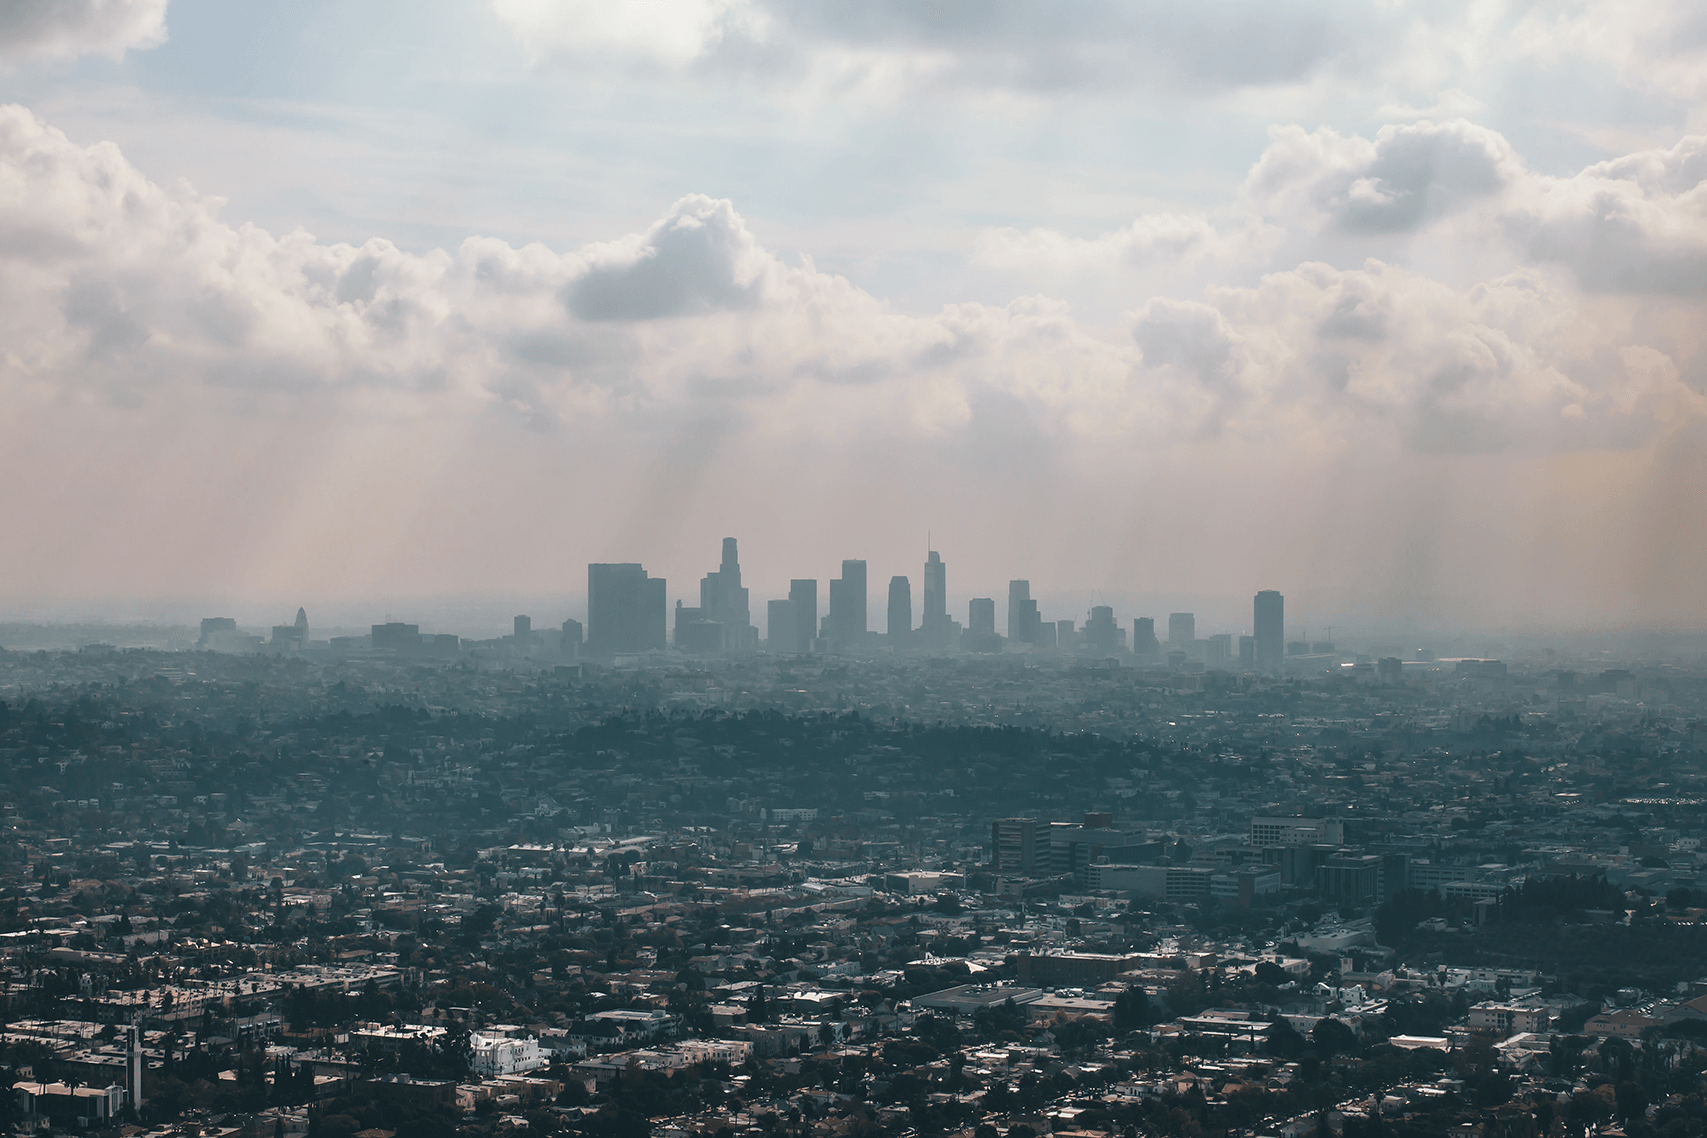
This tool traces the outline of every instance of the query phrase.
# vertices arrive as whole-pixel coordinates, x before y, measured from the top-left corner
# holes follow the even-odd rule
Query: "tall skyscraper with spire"
[[[920,628],[920,640],[923,647],[932,652],[952,651],[959,647],[960,625],[948,615],[946,600],[946,567],[937,551],[930,550],[923,571],[923,610]]]
[[[700,606],[691,609],[678,600],[675,618],[675,642],[679,649],[705,654],[734,651],[748,651],[757,647],[758,632],[751,624],[749,590],[742,585],[736,538],[723,538],[722,557],[719,569],[705,575],[700,582]]]
[[[924,567],[922,627],[929,633],[947,621],[946,592],[946,567],[938,553],[932,549],[929,553]]]
[[[276,649],[291,651],[305,651],[309,645],[309,628],[305,609],[300,606],[293,625],[272,626],[271,644]]]
[[[757,630],[751,626],[749,590],[742,585],[736,537],[725,537],[722,543],[722,557],[719,570],[706,574],[701,583],[701,618],[722,625],[722,645],[725,651],[749,650],[756,645]]]

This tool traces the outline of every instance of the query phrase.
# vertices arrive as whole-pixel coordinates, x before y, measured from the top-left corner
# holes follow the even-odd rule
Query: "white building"
[[[1470,1010],[1468,1024],[1473,1031],[1492,1032],[1504,1036],[1516,1033],[1541,1033],[1549,1030],[1551,1019],[1550,1009],[1543,1005],[1502,1004],[1488,1001],[1473,1006]]]
[[[486,1077],[521,1074],[546,1066],[548,1060],[534,1037],[512,1037],[477,1032],[470,1035],[470,1066],[474,1072]]]
[[[1344,843],[1344,823],[1339,820],[1320,818],[1254,816],[1250,825],[1250,845],[1258,849],[1295,845],[1323,844],[1340,845]]]
[[[677,1046],[677,1050],[682,1053],[690,1064],[713,1062],[724,1062],[736,1067],[742,1064],[752,1055],[753,1043],[745,1040],[696,1040],[683,1040]]]

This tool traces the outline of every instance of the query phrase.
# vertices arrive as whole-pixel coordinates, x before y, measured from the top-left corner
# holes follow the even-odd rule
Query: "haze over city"
[[[127,1138],[1705,1138],[1707,1084],[1707,5],[1667,0],[0,0],[0,1136]]]

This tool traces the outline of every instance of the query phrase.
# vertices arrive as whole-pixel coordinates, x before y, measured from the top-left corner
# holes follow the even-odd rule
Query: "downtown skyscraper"
[[[1284,615],[1284,597],[1276,590],[1263,590],[1256,594],[1253,601],[1254,664],[1258,671],[1279,673],[1284,667],[1285,640]]]

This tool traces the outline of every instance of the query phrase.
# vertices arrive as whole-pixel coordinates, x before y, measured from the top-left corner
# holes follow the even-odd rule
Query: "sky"
[[[1697,3],[1452,0],[1145,2],[623,0],[12,0],[0,16],[0,618],[201,614],[210,604],[257,623],[289,620],[299,602],[356,622],[528,598],[539,624],[578,614],[588,561],[641,561],[691,605],[725,535],[738,536],[757,620],[793,577],[831,578],[844,557],[868,560],[875,614],[890,574],[919,575],[928,541],[948,561],[951,611],[1027,577],[1051,618],[1112,602],[1120,619],[1195,608],[1203,631],[1247,631],[1252,592],[1280,588],[1293,625],[1702,628],[1707,530],[1707,9]]]

